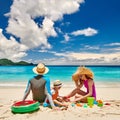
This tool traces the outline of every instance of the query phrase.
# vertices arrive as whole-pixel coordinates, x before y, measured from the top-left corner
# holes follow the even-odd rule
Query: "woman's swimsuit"
[[[93,82],[92,89],[92,98],[93,96],[96,100],[96,91],[94,83]],[[88,80],[84,80],[84,85],[87,89],[87,93],[89,93],[89,91]]]

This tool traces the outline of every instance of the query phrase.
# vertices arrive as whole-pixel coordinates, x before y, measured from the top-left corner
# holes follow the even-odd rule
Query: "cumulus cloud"
[[[98,31],[92,28],[88,27],[88,28],[82,30],[78,30],[71,33],[72,35],[77,36],[81,35],[88,36],[92,36],[98,33]]]
[[[30,0],[13,0],[13,3],[11,7],[10,12],[5,14],[5,16],[9,18],[8,23],[8,25],[6,29],[7,33],[10,34],[16,37],[11,37],[9,40],[3,35],[1,29],[0,32],[0,55],[3,59],[5,57],[13,60],[17,60],[27,55],[26,51],[29,50],[36,48],[40,48],[43,50],[52,48],[52,46],[48,41],[48,37],[55,37],[57,36],[57,32],[62,32],[61,30],[57,31],[55,28],[55,22],[61,19],[62,19],[65,14],[70,14],[74,13],[79,10],[80,6],[80,4],[84,2],[84,0],[59,0],[61,1],[55,0],[34,0],[36,1]],[[41,22],[37,21],[36,23],[36,19],[38,19],[42,20]],[[17,43],[16,38],[19,39],[20,42],[18,42]]]
[[[0,29],[0,58],[6,58],[16,61],[23,57],[27,55],[26,52],[26,51],[28,48],[24,45],[19,43],[12,37],[10,37],[9,41],[2,33],[2,29]]]
[[[62,19],[64,14],[71,14],[79,10],[80,4],[84,2],[84,0],[59,0],[61,1],[55,0],[35,0],[37,1],[29,0],[14,0],[12,7],[11,5],[11,9],[10,13],[6,14],[6,16],[9,16],[8,26],[6,30],[7,30],[7,32],[12,34],[19,38],[21,43],[29,47],[30,49],[33,48],[40,46],[44,46],[46,48],[51,48],[51,46],[48,42],[48,37],[53,36],[53,37],[57,36],[57,32],[55,30],[54,25],[55,21]],[[43,21],[40,23],[36,23],[35,20],[36,18],[40,18],[38,17],[43,17]]]
[[[46,49],[47,47],[48,49],[52,48],[51,44],[48,41],[48,37],[52,37],[50,36],[56,37],[58,32],[62,34],[63,34],[62,30],[58,28],[55,28],[55,22],[61,19],[62,19],[65,14],[70,14],[74,13],[79,10],[80,6],[80,4],[84,2],[84,0],[34,0],[36,1],[30,0],[14,0],[10,12],[5,15],[9,17],[8,25],[6,29],[8,33],[12,34],[14,36],[20,40],[20,42],[17,42],[14,37],[10,37],[9,41],[2,33],[2,31],[0,28],[0,57],[4,58],[8,58],[14,60],[18,60],[23,57],[27,55],[26,51],[30,49],[37,48],[37,47],[42,49],[38,52],[47,52]],[[113,63],[118,64],[120,60],[120,54],[116,52],[108,54],[103,53],[105,54],[99,53],[100,54],[92,53],[82,53],[66,52],[62,53],[52,52],[50,53],[54,54],[55,58],[45,59],[41,59],[43,60],[47,63],[54,64],[68,64],[68,60],[70,65],[71,64],[78,64],[82,63],[87,64],[87,63],[91,64],[98,63],[103,63],[108,64]],[[70,34],[64,34],[65,41],[69,41],[70,37],[69,36],[71,35],[78,36],[78,35],[91,36],[95,35],[99,32],[95,29],[90,27],[85,29],[81,30],[74,31]],[[41,23],[37,22],[36,24],[35,19],[39,19],[43,18],[42,19]],[[98,49],[100,48],[95,48],[88,46],[85,47],[88,49]],[[118,43],[113,43],[115,44],[111,44],[108,46],[119,45],[119,43]],[[68,23],[63,23],[63,25],[66,24],[70,25],[69,21]],[[58,59],[59,56],[59,61]]]

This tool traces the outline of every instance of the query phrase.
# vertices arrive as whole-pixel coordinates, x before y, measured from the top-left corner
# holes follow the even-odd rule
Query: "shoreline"
[[[13,88],[17,87],[18,88],[25,88],[27,86],[27,82],[0,82],[0,88],[9,87],[10,88],[14,87]],[[120,88],[120,82],[115,81],[117,82],[105,82],[107,81],[103,82],[104,81],[100,82],[95,82],[96,87],[99,88],[112,88],[110,87],[115,88]],[[68,88],[74,88],[75,86],[74,82],[72,81],[70,82],[63,82],[63,87]],[[54,82],[51,82],[51,88],[53,83]]]
[[[6,101],[6,100],[8,101],[12,101],[21,100],[24,94],[26,87],[19,87],[16,86],[12,87],[0,87],[0,96],[1,94],[0,98],[0,102],[2,103],[2,99]],[[120,95],[119,97],[120,89],[119,87],[96,87],[96,89],[97,99],[106,100],[120,100]],[[60,90],[59,92],[60,96],[62,96],[66,95],[74,89],[76,87],[67,87],[63,86]],[[27,99],[32,99],[32,95],[30,91],[30,94]],[[86,90],[84,87],[81,89]]]

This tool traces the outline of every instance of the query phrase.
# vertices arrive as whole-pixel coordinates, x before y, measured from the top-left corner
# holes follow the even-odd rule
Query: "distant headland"
[[[29,65],[35,65],[33,63],[29,63],[25,61],[15,62],[12,61],[8,59],[4,58],[2,59],[0,59],[0,66],[4,66],[17,65],[21,66],[24,65],[28,66]]]

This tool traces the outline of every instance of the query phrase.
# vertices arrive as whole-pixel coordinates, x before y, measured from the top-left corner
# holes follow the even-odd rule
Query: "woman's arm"
[[[75,99],[75,101],[83,100],[88,99],[86,98],[92,96],[92,92],[93,80],[89,79],[88,81],[88,85],[89,93],[79,98]]]
[[[74,82],[75,82],[76,87],[80,89],[83,85],[83,82],[79,82],[75,80]]]

